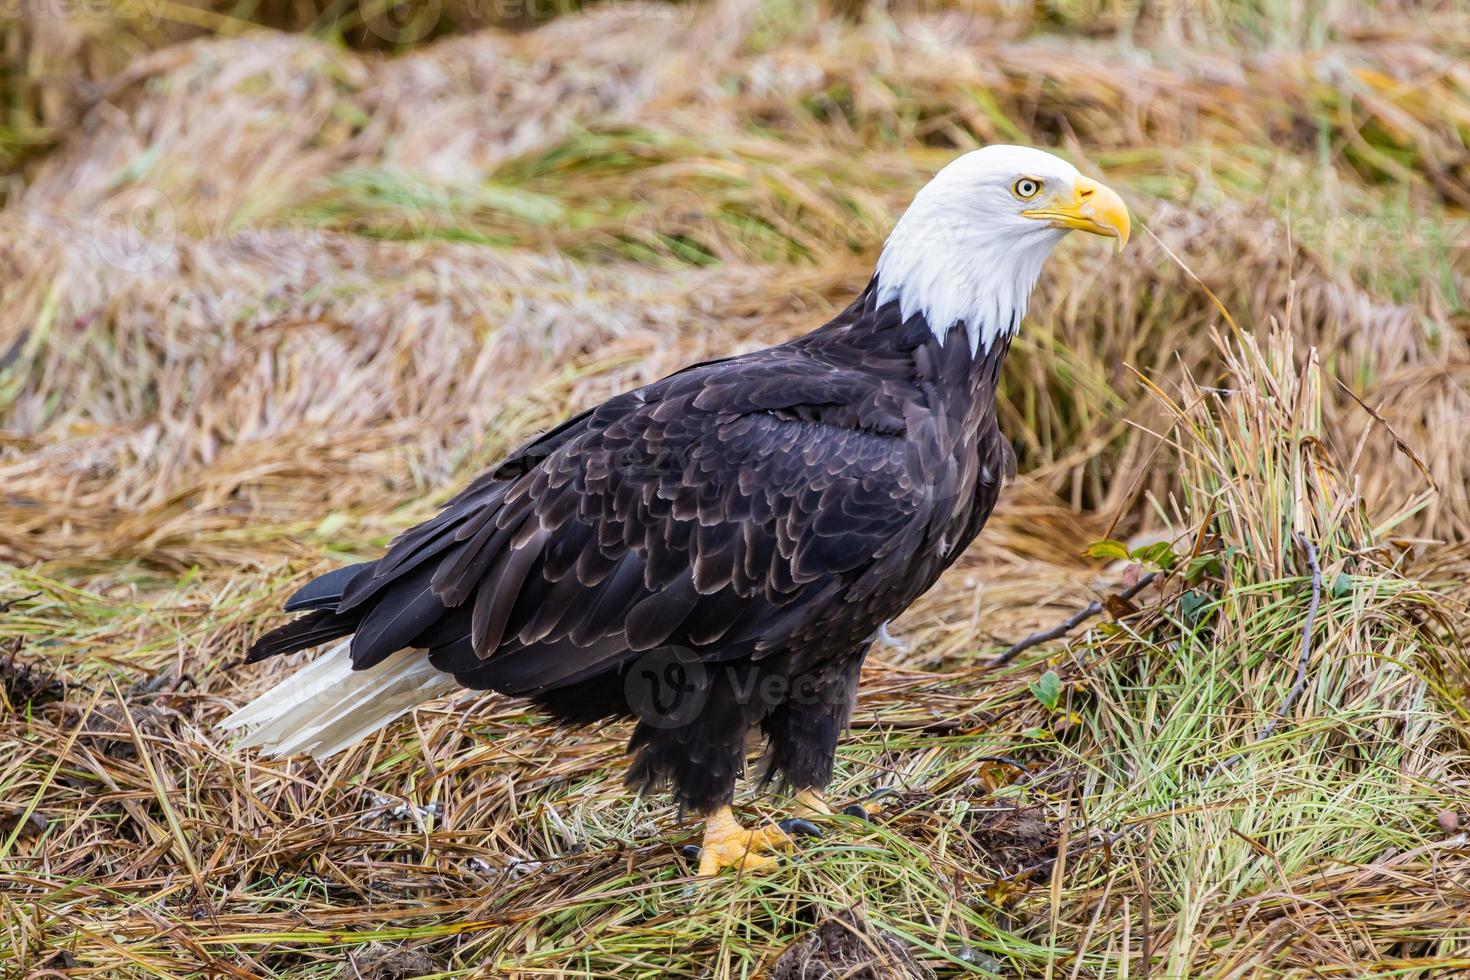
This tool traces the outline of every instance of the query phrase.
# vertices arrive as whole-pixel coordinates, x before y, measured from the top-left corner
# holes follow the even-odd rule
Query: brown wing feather
[[[407,644],[431,647],[435,664],[477,687],[533,689],[559,678],[614,668],[643,649],[680,644],[720,657],[770,650],[818,618],[859,580],[902,574],[900,557],[919,547],[932,504],[921,455],[905,436],[904,403],[917,393],[872,374],[814,363],[798,349],[774,348],[747,357],[700,366],[610,400],[534,441],[459,494],[440,515],[400,536],[382,559],[348,582],[338,607],[381,625],[353,642],[354,665],[367,668]],[[411,638],[403,626],[425,619],[424,579],[443,610]]]

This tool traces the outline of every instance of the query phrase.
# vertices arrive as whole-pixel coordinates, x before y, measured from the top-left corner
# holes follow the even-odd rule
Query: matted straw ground
[[[252,28],[211,5],[171,6],[163,22],[5,21],[8,184],[0,217],[0,924],[0,971],[105,976],[590,976],[1439,977],[1470,973],[1465,543],[1470,537],[1470,317],[1466,317],[1470,16],[1457,5],[1336,8],[1226,2],[1185,7],[873,7],[857,18],[794,4],[725,2],[688,7],[612,4],[513,35],[494,30],[441,38],[388,58],[311,36]],[[1002,417],[1023,466],[979,543],[872,656],[833,796],[890,791],[875,823],[835,817],[780,870],[692,885],[680,847],[696,838],[662,799],[632,800],[620,786],[624,725],[568,734],[501,698],[468,695],[430,705],[326,765],[237,754],[212,725],[306,659],[235,667],[291,589],[335,563],[372,555],[516,442],[575,409],[699,359],[770,343],[816,325],[860,288],[892,219],[927,175],[961,149],[999,138],[1051,145],[1126,193],[1141,231],[1121,257],[1077,241],[1059,250],[1007,366]],[[995,670],[991,657],[1101,597],[1106,615]],[[747,791],[745,816],[780,814],[787,800]],[[57,86],[60,56],[79,58],[87,85]],[[1161,575],[1129,603],[1113,596],[1148,570]]]

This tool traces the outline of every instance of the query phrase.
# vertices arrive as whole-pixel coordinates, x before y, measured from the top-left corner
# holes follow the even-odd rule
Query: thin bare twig
[[[8,612],[12,607],[21,602],[28,601],[31,599],[39,597],[42,593],[38,591],[29,593],[0,602],[0,612]]]
[[[1306,555],[1311,575],[1311,598],[1303,626],[1295,682],[1277,712],[1277,716],[1262,732],[1261,738],[1267,737],[1281,720],[1288,715],[1305,688],[1308,667],[1312,652],[1311,638],[1315,620],[1320,606],[1323,590],[1322,575],[1316,546],[1299,532],[1295,536],[1296,542]]]
[[[1336,379],[1337,385],[1377,422],[1383,426],[1394,440],[1396,448],[1412,462],[1435,492],[1440,493],[1441,491],[1428,466],[1420,456],[1378,410],[1371,406],[1348,385],[1340,379]]]
[[[1256,744],[1268,738],[1276,729],[1282,720],[1289,715],[1305,688],[1308,668],[1312,653],[1311,639],[1316,617],[1320,607],[1323,585],[1317,547],[1301,533],[1296,531],[1293,538],[1305,554],[1311,575],[1311,597],[1302,629],[1296,675],[1293,685],[1277,710],[1275,717],[1268,723],[1250,744]],[[1243,749],[1224,760],[1216,770],[1216,774],[1225,772],[1244,756]]]
[[[1083,622],[1100,614],[1105,606],[1101,600],[1094,600],[1081,610],[1058,625],[1032,634],[1013,644],[990,662],[990,667],[998,667],[1010,662],[1020,653],[1039,644],[1064,636]],[[1155,580],[1160,573],[1156,571],[1142,576],[1136,583],[1118,594],[1119,599],[1130,600]]]

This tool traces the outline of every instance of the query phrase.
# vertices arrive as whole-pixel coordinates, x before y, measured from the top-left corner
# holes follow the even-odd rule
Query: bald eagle
[[[454,498],[437,516],[405,532],[376,560],[331,570],[302,587],[284,608],[306,614],[258,638],[247,663],[346,638],[221,724],[250,731],[243,743],[278,754],[332,755],[422,702],[460,686],[528,699],[562,724],[582,725],[609,718],[632,719],[628,785],[641,790],[668,787],[683,811],[707,818],[698,872],[762,867],[788,838],[779,825],[745,830],[730,811],[751,728],[766,739],[765,773],[795,791],[798,814],[830,813],[821,793],[831,778],[836,745],[853,709],[860,665],[881,629],[933,585],[981,530],[1015,461],[994,417],[998,373],[1045,259],[1071,229],[1128,240],[1130,218],[1120,197],[1051,153],[997,144],[959,156],[920,191],[884,244],[873,278],[847,308],[820,328],[785,344],[688,368],[588,409],[526,443]]]

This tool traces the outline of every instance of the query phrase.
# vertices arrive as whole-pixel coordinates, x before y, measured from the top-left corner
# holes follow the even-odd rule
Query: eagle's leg
[[[700,876],[713,876],[723,869],[732,867],[746,871],[762,869],[778,862],[776,855],[760,852],[791,845],[792,839],[780,826],[768,825],[748,830],[739,823],[727,805],[717,810],[708,817],[700,853],[698,872]]]
[[[768,777],[778,775],[785,784],[796,790],[793,811],[798,818],[826,816],[834,812],[821,793],[832,778],[838,739],[847,726],[853,708],[860,669],[867,648],[863,647],[847,657],[793,677],[790,697],[763,720],[762,727],[768,741],[766,772]]]
[[[730,867],[748,871],[767,867],[779,860],[769,851],[792,844],[791,835],[775,824],[746,830],[736,819],[731,808],[737,779],[744,767],[746,736],[753,719],[762,708],[741,699],[733,688],[730,671],[703,671],[696,676],[709,686],[695,689],[698,710],[690,717],[662,716],[651,710],[666,702],[652,699],[643,709],[628,748],[636,755],[627,777],[629,787],[647,792],[669,783],[682,813],[706,815],[705,833],[698,854],[698,874],[708,877]],[[693,859],[692,847],[683,853]]]

